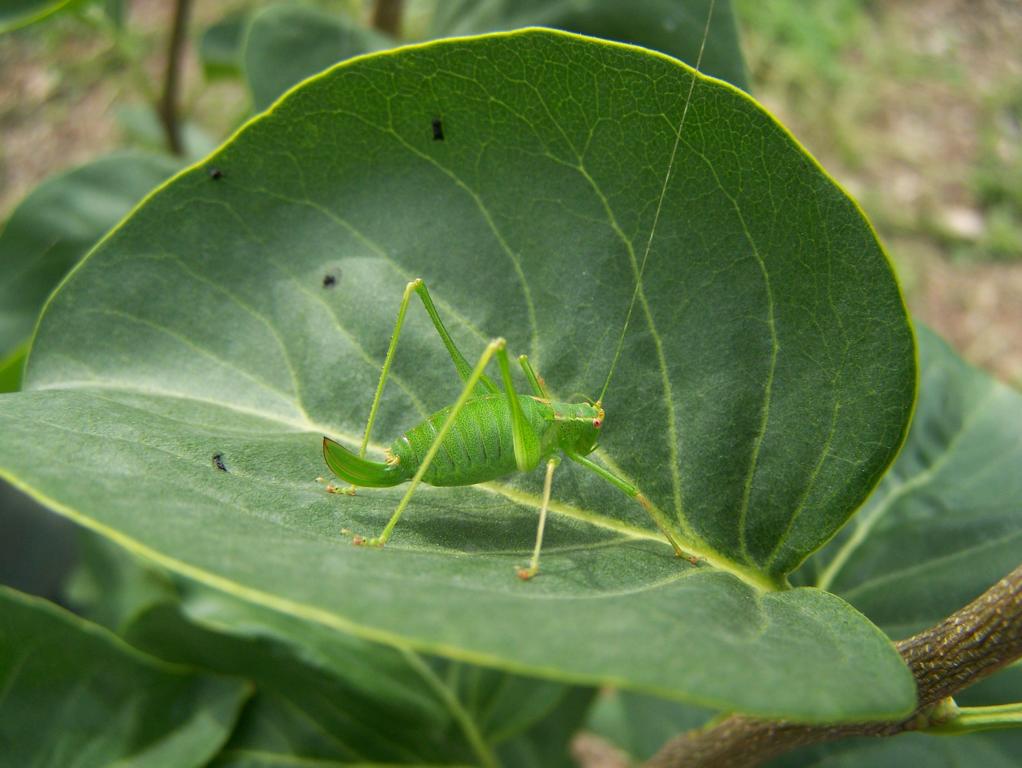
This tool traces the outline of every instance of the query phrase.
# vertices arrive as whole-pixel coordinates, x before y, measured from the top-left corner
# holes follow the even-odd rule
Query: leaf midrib
[[[59,392],[64,391],[83,391],[107,402],[115,403],[122,408],[140,411],[147,415],[191,425],[188,421],[140,407],[137,403],[124,402],[94,394],[95,391],[109,391],[138,396],[153,396],[189,402],[200,402],[290,428],[289,434],[332,435],[352,445],[360,444],[360,438],[337,428],[319,424],[310,420],[302,422],[240,406],[181,393],[149,389],[145,390],[86,381],[39,387],[35,391]],[[563,516],[623,534],[629,538],[653,541],[667,546],[667,542],[658,533],[560,501],[550,500],[549,510]],[[494,493],[518,504],[539,510],[543,504],[540,496],[496,482],[490,482],[464,487],[478,493]],[[382,454],[386,447],[370,442],[370,449]],[[51,424],[49,426],[76,432],[65,425]],[[188,458],[167,452],[182,461]],[[164,450],[152,446],[148,446],[154,450]]]
[[[131,384],[112,386],[109,381],[99,382],[85,380],[38,387],[36,391],[50,391],[75,390],[88,392],[96,390],[117,391],[136,396],[157,396],[192,402],[200,402],[240,413],[291,428],[293,433],[332,434],[353,445],[360,443],[357,438],[341,430],[327,427],[311,421],[296,421],[278,414],[269,414],[183,393],[149,388],[142,390]],[[760,592],[787,588],[786,583],[734,562],[697,538],[683,542],[689,554],[694,555],[716,569],[731,574]],[[635,539],[646,539],[668,546],[667,540],[657,533],[590,511],[552,500],[549,506],[550,511],[593,525],[618,532]],[[542,501],[540,497],[494,482],[465,487],[479,492],[490,491],[537,510],[541,508]],[[123,403],[121,407],[137,409],[163,419],[163,414],[155,414],[135,404]],[[373,450],[382,452],[383,447],[372,443]],[[68,429],[62,425],[50,425],[56,428]]]

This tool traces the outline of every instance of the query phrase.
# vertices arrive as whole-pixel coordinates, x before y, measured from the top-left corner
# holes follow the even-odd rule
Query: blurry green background
[[[1016,386],[1022,385],[1022,53],[1022,4],[1014,0],[773,0],[735,0],[755,96],[775,113],[867,211],[897,265],[913,314],[939,331],[968,360]],[[47,175],[119,147],[160,142],[156,125],[149,131],[124,110],[157,88],[172,4],[159,0],[129,2],[131,35],[113,43],[76,16],[64,16],[0,37],[0,219],[5,218],[17,201]],[[186,57],[184,113],[216,145],[246,114],[247,96],[237,79],[205,81],[193,50]],[[204,0],[195,4],[191,27],[193,43],[204,28],[233,11],[260,5],[236,0]],[[318,7],[368,14],[360,1],[317,2]],[[405,28],[424,24],[418,3],[409,3]],[[139,58],[153,78],[144,84],[125,62]]]

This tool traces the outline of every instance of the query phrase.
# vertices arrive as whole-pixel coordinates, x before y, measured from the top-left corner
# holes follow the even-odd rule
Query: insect
[[[352,486],[347,489],[327,488],[335,492],[352,493],[354,487],[384,488],[410,481],[410,485],[380,535],[367,540],[355,536],[355,543],[381,547],[387,542],[419,482],[437,486],[463,486],[489,481],[517,472],[529,472],[545,462],[546,471],[536,539],[530,564],[516,571],[524,581],[537,574],[554,473],[562,455],[600,477],[645,506],[680,556],[684,552],[668,526],[660,523],[658,512],[637,487],[587,458],[596,447],[606,414],[599,400],[574,403],[553,401],[525,354],[517,357],[533,392],[525,395],[515,391],[505,339],[497,338],[490,342],[474,367],[470,367],[445,328],[424,282],[418,278],[406,286],[358,455],[324,435],[323,456],[332,473]],[[365,459],[369,438],[409,304],[414,294],[421,300],[465,385],[454,405],[441,409],[404,433],[388,449],[384,463]],[[483,371],[495,356],[498,363],[504,392]]]
[[[215,453],[212,457],[212,462],[214,467],[220,471],[224,472],[228,472],[228,470],[224,463],[222,453]]]
[[[324,435],[323,456],[332,473],[351,485],[347,489],[327,488],[335,492],[354,494],[355,487],[383,488],[409,482],[409,486],[380,534],[373,538],[354,537],[355,544],[385,545],[419,483],[437,486],[457,486],[481,483],[517,472],[528,472],[545,463],[545,479],[535,542],[529,566],[517,569],[518,576],[525,581],[537,575],[554,473],[563,456],[595,474],[641,504],[679,555],[688,557],[674,529],[637,486],[591,460],[606,415],[601,402],[611,380],[640,287],[660,211],[659,203],[642,262],[637,268],[635,287],[610,369],[599,399],[572,403],[553,400],[525,354],[517,358],[532,391],[528,395],[515,391],[505,339],[492,339],[474,367],[470,367],[446,329],[421,278],[406,285],[358,455]],[[392,442],[383,463],[366,459],[366,449],[411,296],[418,295],[465,385],[453,405],[436,412]],[[661,191],[661,202],[667,188],[696,78],[693,76],[675,136],[674,148]],[[698,72],[713,13],[715,1],[711,0],[696,65]],[[498,364],[503,391],[484,373],[494,356]],[[434,140],[443,140],[442,122],[433,120]]]
[[[443,123],[440,119],[433,119],[432,123],[433,141],[444,141]]]

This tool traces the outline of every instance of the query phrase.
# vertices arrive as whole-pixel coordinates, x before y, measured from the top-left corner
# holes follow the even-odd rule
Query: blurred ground
[[[1022,387],[1022,53],[1022,4],[1016,0],[772,0],[736,0],[755,93],[861,203],[877,227],[897,267],[914,314],[944,335],[969,360]],[[45,176],[128,143],[145,143],[146,129],[137,125],[126,138],[124,105],[143,105],[156,89],[171,5],[160,0],[136,0],[130,4],[130,33],[114,43],[81,20],[59,19],[0,38],[0,219]],[[218,142],[244,114],[245,96],[236,82],[205,85],[192,55],[185,76],[185,106],[190,117]],[[244,3],[240,0],[206,0],[195,5],[193,33]]]

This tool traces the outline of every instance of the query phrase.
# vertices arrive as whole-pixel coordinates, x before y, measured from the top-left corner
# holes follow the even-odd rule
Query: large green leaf
[[[584,3],[572,0],[436,0],[430,26],[431,37],[474,34],[532,26],[545,26],[641,46],[666,53],[694,65],[703,49],[701,71],[748,90],[748,78],[739,42],[737,24],[730,0],[636,0],[626,3],[615,0],[589,0]]]
[[[205,765],[227,739],[248,689],[243,683],[199,674],[159,662],[125,645],[114,636],[46,602],[0,587],[0,738],[0,765],[45,767],[130,765],[139,768],[185,768]]]
[[[800,579],[844,596],[894,637],[904,637],[935,623],[975,598],[1022,562],[1022,395],[962,361],[945,343],[928,330],[920,328],[920,403],[904,450],[871,499],[850,526],[808,563]]]
[[[16,207],[0,231],[0,371],[9,371],[0,382],[0,391],[16,390],[25,348],[45,299],[71,267],[145,194],[167,178],[177,168],[177,163],[169,158],[135,152],[122,152],[96,160],[44,181]]]
[[[914,394],[913,341],[890,267],[858,209],[767,114],[740,92],[659,55],[546,30],[438,43],[354,61],[308,82],[242,131],[207,164],[178,177],[117,229],[68,280],[43,317],[28,370],[29,393],[0,399],[0,472],[55,508],[176,571],[244,598],[343,630],[460,658],[568,680],[617,683],[728,709],[817,720],[893,715],[910,709],[914,692],[907,672],[885,638],[840,600],[817,590],[764,591],[833,534],[872,488],[901,443]],[[542,577],[526,585],[511,576],[532,546],[539,477],[418,493],[386,551],[350,548],[339,531],[378,532],[401,490],[327,497],[312,479],[323,472],[319,434],[358,441],[405,279],[426,277],[459,342],[473,358],[486,338],[500,334],[531,357],[556,393],[597,392],[608,375],[620,333],[626,343],[605,400],[609,417],[601,458],[636,480],[707,564],[696,568],[674,557],[636,504],[579,467],[560,469]],[[454,398],[461,386],[422,312],[410,313],[376,433],[389,439]],[[634,322],[622,329],[641,263],[645,265]],[[434,140],[433,121],[442,119],[444,141]]]

